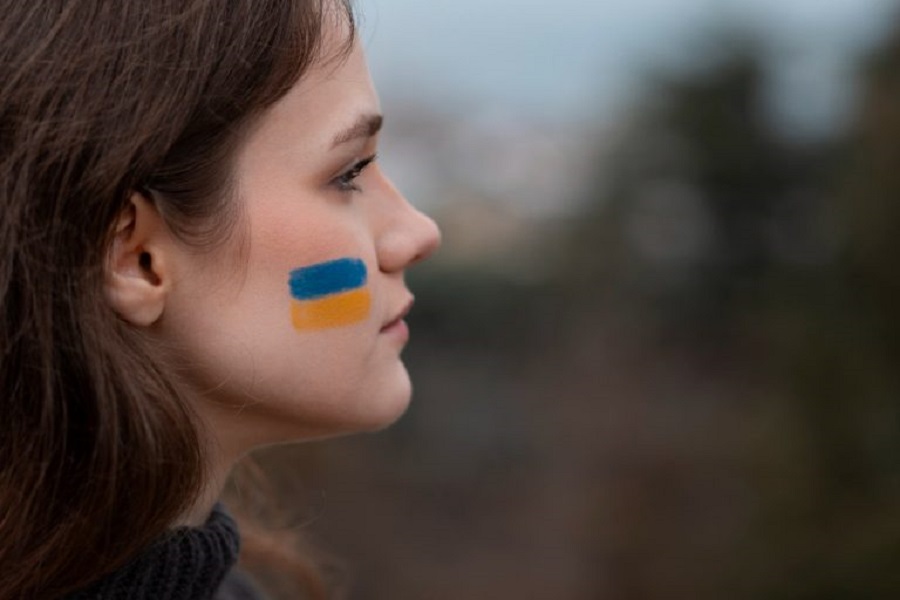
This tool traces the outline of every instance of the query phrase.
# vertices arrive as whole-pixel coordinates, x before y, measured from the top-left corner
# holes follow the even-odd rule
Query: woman
[[[0,17],[0,190],[3,214],[0,241],[2,423],[0,433],[0,598],[203,598],[232,596],[245,587],[229,574],[238,540],[232,523],[216,502],[232,466],[252,448],[279,442],[316,439],[386,426],[403,412],[411,396],[409,379],[399,356],[408,335],[403,319],[413,301],[404,283],[404,269],[433,252],[439,242],[438,228],[400,195],[374,162],[381,115],[346,1],[333,0],[78,0],[7,1]]]

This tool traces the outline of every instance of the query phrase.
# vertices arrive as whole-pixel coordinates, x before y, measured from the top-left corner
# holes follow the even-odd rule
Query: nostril
[[[428,258],[436,251],[441,242],[441,234],[436,222],[407,203],[403,218],[394,220],[389,228],[377,236],[377,250],[379,263],[382,271],[387,273],[399,271]]]

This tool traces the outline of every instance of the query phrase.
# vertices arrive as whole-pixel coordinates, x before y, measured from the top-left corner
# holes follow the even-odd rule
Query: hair
[[[150,191],[162,215],[178,235],[204,249],[219,247],[240,219],[229,178],[236,147],[257,116],[286,93],[323,54],[326,19],[336,19],[350,32],[341,53],[348,51],[356,32],[349,0],[78,0],[3,1],[0,23],[0,397],[0,598],[55,598],[83,587],[120,567],[162,533],[196,500],[205,479],[200,423],[191,408],[196,400],[145,333],[119,319],[103,297],[104,268],[114,222],[135,191]]]

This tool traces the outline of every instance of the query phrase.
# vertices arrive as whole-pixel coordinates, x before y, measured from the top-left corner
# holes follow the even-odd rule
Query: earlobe
[[[112,241],[108,250],[105,268],[105,296],[111,307],[124,320],[136,326],[149,327],[159,320],[163,313],[171,282],[167,261],[171,245],[171,232],[153,202],[140,193],[134,192],[131,196],[127,205],[120,214],[114,226]]]

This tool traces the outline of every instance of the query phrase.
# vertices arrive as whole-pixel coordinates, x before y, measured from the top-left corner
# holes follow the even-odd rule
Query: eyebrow
[[[352,126],[338,134],[334,139],[333,144],[333,148],[354,140],[362,138],[369,138],[375,136],[382,129],[383,123],[383,116],[378,114],[362,115]]]

